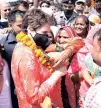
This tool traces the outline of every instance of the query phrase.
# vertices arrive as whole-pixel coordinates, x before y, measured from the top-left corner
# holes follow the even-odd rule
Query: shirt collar
[[[60,15],[60,18],[62,18],[66,20],[67,19],[64,13],[64,11],[62,11]]]
[[[9,32],[7,41],[8,43],[17,42],[16,39],[16,35],[13,31],[12,33],[10,33]]]

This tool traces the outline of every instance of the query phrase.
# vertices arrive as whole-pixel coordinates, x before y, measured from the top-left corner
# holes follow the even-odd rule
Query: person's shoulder
[[[18,54],[23,56],[24,55],[33,55],[33,51],[27,46],[26,46],[22,43],[18,42],[15,47],[14,52],[14,54],[18,53]]]
[[[3,46],[7,38],[8,34],[0,34],[0,44],[3,44]]]

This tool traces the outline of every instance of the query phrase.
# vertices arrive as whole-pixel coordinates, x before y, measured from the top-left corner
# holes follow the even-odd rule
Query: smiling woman
[[[77,18],[75,21],[74,27],[76,32],[79,37],[86,38],[87,35],[89,30],[89,21],[87,17],[83,15],[81,15],[78,17]]]

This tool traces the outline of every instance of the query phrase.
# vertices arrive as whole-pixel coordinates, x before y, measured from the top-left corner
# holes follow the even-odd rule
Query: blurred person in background
[[[34,1],[32,0],[28,0],[29,8],[30,9],[34,8]]]
[[[10,80],[10,74],[7,62],[4,60],[3,55],[3,48],[0,43],[0,108],[12,108],[11,92],[10,89],[11,89]]]
[[[8,21],[9,25],[12,29],[7,35],[7,36],[2,38],[0,42],[4,47],[4,51],[3,56],[6,61],[7,61],[10,71],[11,71],[11,61],[13,50],[15,46],[17,43],[16,38],[16,34],[20,32],[21,31],[22,23],[23,25],[23,20],[24,12],[17,10],[13,10],[15,11],[11,11],[8,16]],[[18,108],[17,97],[16,99],[15,88],[13,82],[12,76],[10,76],[11,86],[11,96],[12,100],[13,108]]]
[[[74,10],[77,14],[82,15],[86,4],[86,1],[84,0],[77,0],[75,4],[75,9]]]
[[[94,14],[99,16],[101,19],[101,0],[94,0],[94,7],[93,11],[90,12],[90,15]]]
[[[101,19],[101,0],[95,0],[95,6],[94,4],[95,8],[95,9],[97,13],[96,13]]]
[[[18,10],[26,12],[29,10],[29,6],[28,2],[24,1],[17,1],[16,10]]]
[[[0,6],[0,15],[1,13],[0,22],[0,28],[2,29],[8,27],[8,17],[7,19],[9,12],[10,14],[11,8],[11,7],[9,3],[1,3]]]
[[[60,16],[56,16],[55,14],[55,18],[56,20],[58,25],[62,25],[62,26],[66,25],[73,26],[73,23],[75,19],[78,15],[78,14],[74,12],[74,10],[75,0],[62,0],[62,3],[64,11],[61,12]]]
[[[51,4],[50,3],[49,1],[44,0],[40,2],[40,6],[41,10],[43,8],[49,8]]]
[[[54,14],[58,12],[62,11],[62,6],[63,5],[59,4],[52,3],[50,6],[50,7],[52,10]]]

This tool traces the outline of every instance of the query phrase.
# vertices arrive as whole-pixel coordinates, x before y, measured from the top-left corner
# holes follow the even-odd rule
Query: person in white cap
[[[86,0],[77,0],[75,3],[75,9],[74,10],[77,14],[82,15],[86,4]]]

